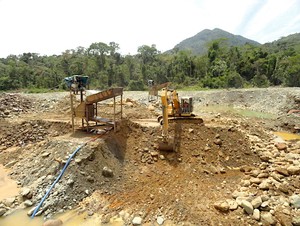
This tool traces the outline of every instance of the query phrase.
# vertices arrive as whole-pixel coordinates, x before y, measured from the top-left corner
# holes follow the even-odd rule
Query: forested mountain
[[[270,43],[266,43],[265,46],[271,49],[274,49],[275,51],[279,51],[283,49],[287,50],[288,49],[295,50],[296,52],[300,52],[300,33],[296,33],[285,37],[280,38],[280,39]]]
[[[87,75],[90,79],[90,87],[101,89],[120,86],[128,90],[143,90],[147,88],[147,80],[154,80],[158,84],[170,81],[175,88],[184,88],[190,86],[197,88],[231,88],[279,86],[295,86],[300,87],[300,34],[294,34],[280,39],[271,43],[260,45],[248,42],[234,46],[230,44],[229,39],[216,39],[207,43],[207,53],[200,55],[195,55],[189,50],[177,50],[171,53],[162,53],[153,45],[145,45],[138,47],[137,55],[120,55],[119,50],[119,45],[113,41],[108,44],[101,42],[92,43],[90,46],[67,50],[60,55],[42,56],[36,53],[24,53],[20,55],[11,55],[5,58],[0,58],[0,90],[13,90],[33,88],[44,88],[49,89],[66,87],[63,81],[66,76],[79,75]],[[241,43],[236,40],[232,43]]]
[[[235,35],[220,29],[216,28],[212,30],[206,29],[200,32],[194,36],[186,39],[182,41],[174,47],[173,51],[184,50],[190,50],[193,54],[198,55],[206,54],[210,43],[215,40],[222,40],[229,46],[241,46],[246,44],[247,43],[257,46],[261,45],[258,42],[251,40],[239,35]],[[173,50],[168,51],[169,52]]]

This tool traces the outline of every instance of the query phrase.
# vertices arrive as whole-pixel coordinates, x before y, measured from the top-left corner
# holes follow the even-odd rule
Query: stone
[[[300,166],[292,166],[294,165],[290,166],[287,168],[288,173],[291,175],[300,175]]]
[[[214,208],[221,212],[227,212],[229,211],[229,207],[230,207],[228,203],[226,202],[219,201],[219,202],[214,203]]]
[[[213,141],[215,142],[214,143],[217,145],[222,145],[222,140],[221,139],[217,139]]]
[[[91,176],[90,175],[87,177],[87,181],[91,183],[94,183],[95,179]]]
[[[259,178],[268,178],[269,176],[269,174],[267,172],[263,172],[261,173],[256,177]]]
[[[2,216],[6,213],[6,209],[4,208],[0,208],[0,218]]]
[[[9,115],[10,114],[10,110],[7,109],[4,111],[4,115]]]
[[[280,174],[285,176],[289,176],[289,173],[287,169],[279,167],[280,168],[276,168],[275,171]]]
[[[253,207],[254,209],[255,207],[255,209],[260,207],[262,203],[262,198],[259,196],[255,198],[251,201],[251,203]]]
[[[205,146],[204,149],[205,152],[207,152],[211,150],[211,148],[209,146]]]
[[[288,194],[289,192],[289,190],[288,185],[286,185],[282,183],[281,183],[278,188],[281,192]]]
[[[274,225],[276,224],[276,220],[274,218],[271,213],[267,212],[266,213],[262,213],[261,216],[261,221],[263,224],[264,225]]]
[[[290,196],[289,200],[292,207],[299,209],[300,209],[300,195],[293,195],[291,196]]]
[[[275,146],[278,150],[286,150],[287,149],[287,145],[284,143],[276,143]]]
[[[15,200],[15,197],[10,197],[12,198],[7,198],[2,201],[5,206],[10,207],[14,204]]]
[[[30,207],[34,204],[29,200],[26,200],[25,202],[24,200],[24,204],[26,207]]]
[[[260,209],[260,210],[265,211],[269,211],[270,210],[269,201],[265,201],[261,204]]]
[[[269,162],[270,160],[271,158],[272,160],[272,153],[268,151],[264,152],[263,152],[261,156],[260,154],[260,159],[264,162]]]
[[[30,209],[27,213],[28,216],[32,216],[33,212],[34,212],[36,207],[34,207]]]
[[[239,207],[238,206],[237,202],[233,200],[228,200],[230,201],[227,201],[229,205],[229,210],[235,210]]]
[[[159,157],[161,160],[165,160],[165,156],[163,155],[159,155]]]
[[[154,106],[150,104],[148,107],[148,108],[150,111],[154,111],[155,109],[155,107]]]
[[[43,225],[44,226],[62,226],[63,224],[62,220],[58,219],[49,219],[51,220],[47,220]]]
[[[235,199],[238,197],[247,197],[248,195],[248,193],[247,192],[243,192],[235,191],[232,193],[232,197]]]
[[[260,213],[259,209],[254,209],[253,212],[253,218],[258,221],[260,220]]]
[[[241,205],[247,214],[252,215],[253,213],[253,207],[251,203],[246,200],[242,200]]]
[[[114,175],[112,170],[105,166],[104,168],[103,166],[102,175],[105,177],[113,177]]]
[[[259,178],[251,178],[250,181],[251,184],[259,184],[263,181]]]
[[[28,198],[28,199],[32,198],[32,196],[30,188],[25,187],[25,188],[22,189],[21,192],[22,197]]]
[[[159,155],[160,154],[156,151],[151,151],[150,154],[152,157],[158,157]]]
[[[68,179],[67,182],[68,185],[72,186],[74,184],[74,180],[72,179]]]
[[[296,216],[292,218],[292,222],[293,226],[300,226],[300,215],[298,216]]]
[[[46,152],[40,155],[45,158],[49,156],[51,154],[48,152]]]
[[[164,222],[164,218],[162,216],[158,216],[157,219],[157,221],[158,225],[162,225]]]
[[[254,177],[256,177],[262,172],[258,169],[255,169],[251,171],[250,175]]]
[[[142,223],[142,218],[139,216],[137,216],[133,218],[132,223],[134,225],[141,225]]]
[[[268,181],[266,180],[265,180],[259,185],[259,189],[264,190],[269,190],[270,189],[270,185]]]
[[[261,195],[262,201],[265,202],[269,200],[270,199],[268,195],[264,194],[266,195]]]

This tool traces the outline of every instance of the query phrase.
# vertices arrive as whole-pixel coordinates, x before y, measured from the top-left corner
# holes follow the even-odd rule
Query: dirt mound
[[[10,117],[14,115],[18,115],[22,113],[27,112],[32,108],[32,101],[28,98],[25,97],[18,94],[14,94],[2,93],[0,99],[0,118],[6,118]]]
[[[71,132],[71,127],[68,123],[60,122],[52,122],[40,120],[34,120],[30,121],[25,121],[19,124],[12,124],[5,121],[1,121],[0,136],[0,150],[14,146],[23,146],[30,143],[34,143],[39,142],[45,139],[50,136],[52,137],[62,135],[66,133]]]

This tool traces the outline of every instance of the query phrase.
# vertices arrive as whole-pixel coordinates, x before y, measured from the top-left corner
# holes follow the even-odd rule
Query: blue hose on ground
[[[53,183],[42,199],[38,205],[35,209],[32,215],[31,214],[31,218],[34,218],[36,214],[42,205],[55,185],[60,179],[64,173],[68,166],[71,161],[71,160],[81,148],[85,146],[88,143],[85,143],[81,145],[74,151],[65,164],[62,170],[59,175]]]

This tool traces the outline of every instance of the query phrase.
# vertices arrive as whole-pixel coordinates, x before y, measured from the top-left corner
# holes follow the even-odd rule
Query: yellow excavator
[[[167,87],[161,90],[161,95],[162,115],[158,117],[158,121],[162,126],[162,142],[159,143],[159,150],[166,151],[173,151],[178,149],[177,145],[180,139],[180,135],[178,130],[179,126],[175,127],[175,134],[173,139],[169,137],[168,132],[169,126],[169,122],[182,123],[193,123],[202,124],[204,119],[196,117],[193,113],[193,97],[185,97],[179,98],[176,90],[170,89]]]

